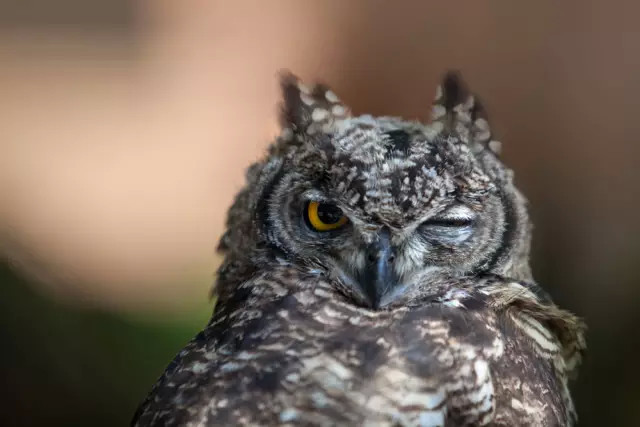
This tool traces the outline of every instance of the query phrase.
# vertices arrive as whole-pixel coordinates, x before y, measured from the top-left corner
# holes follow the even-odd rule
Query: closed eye
[[[428,220],[423,223],[424,226],[448,227],[452,228],[472,226],[476,219],[469,217],[435,217]]]
[[[427,226],[446,227],[454,228],[461,227],[465,227],[473,225],[477,217],[477,213],[467,206],[463,204],[458,204],[450,207],[443,212],[441,212],[434,216],[424,221],[423,225]]]
[[[477,220],[477,214],[465,205],[457,205],[426,220],[421,224],[418,230],[423,237],[431,241],[440,242],[448,242],[454,244],[462,242],[469,238],[473,234]]]

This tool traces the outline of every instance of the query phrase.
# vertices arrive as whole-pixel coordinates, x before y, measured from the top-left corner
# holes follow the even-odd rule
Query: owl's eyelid
[[[457,223],[464,223],[471,224],[476,221],[476,216],[460,215],[455,216],[451,215],[437,215],[424,222],[429,223],[446,222]]]
[[[458,228],[466,228],[472,226],[475,222],[475,218],[464,218],[446,217],[448,218],[440,217],[434,217],[422,223],[422,226],[431,227]]]
[[[428,225],[444,225],[455,226],[458,222],[460,226],[470,225],[474,223],[478,216],[472,209],[464,205],[456,205],[437,214],[423,221],[423,224]]]
[[[309,190],[304,192],[300,195],[300,199],[304,202],[315,202],[326,203],[337,204],[321,192],[317,190]]]
[[[344,212],[348,212],[344,205],[334,199],[326,196],[321,192],[317,190],[310,190],[303,192],[300,196],[303,206],[310,202],[318,202],[324,204],[329,204],[334,205],[341,209]]]

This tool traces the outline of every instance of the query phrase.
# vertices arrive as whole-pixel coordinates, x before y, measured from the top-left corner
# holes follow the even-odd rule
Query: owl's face
[[[254,183],[257,192],[251,215],[260,241],[281,260],[327,274],[342,292],[359,304],[375,308],[388,306],[413,287],[418,278],[424,284],[442,277],[480,274],[484,272],[528,274],[528,266],[520,265],[528,250],[528,220],[517,191],[512,187],[509,173],[489,148],[490,134],[476,103],[470,101],[455,77],[449,77],[440,91],[432,123],[426,124],[387,117],[351,116],[332,92],[321,86],[310,92],[293,78],[284,81],[286,126]],[[517,247],[513,239],[524,237],[526,247]]]

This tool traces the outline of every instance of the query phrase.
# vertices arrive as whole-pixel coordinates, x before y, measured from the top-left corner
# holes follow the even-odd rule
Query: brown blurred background
[[[640,156],[640,53],[639,6],[631,2],[592,2],[262,1],[0,0],[0,248],[4,261],[0,268],[0,425],[118,425],[127,423],[140,399],[179,348],[205,324],[211,309],[206,296],[218,261],[213,251],[229,204],[242,183],[244,168],[259,156],[276,132],[277,70],[287,67],[308,81],[325,80],[358,112],[427,118],[434,88],[445,69],[458,68],[488,107],[493,126],[504,145],[504,156],[529,200],[535,225],[533,264],[537,279],[561,305],[587,318],[589,353],[574,389],[582,425],[632,425],[638,422],[640,399],[636,359],[640,348],[640,275],[637,268],[640,251],[640,169],[636,165]]]

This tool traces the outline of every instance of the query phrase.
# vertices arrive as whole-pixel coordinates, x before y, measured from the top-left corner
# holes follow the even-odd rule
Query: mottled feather
[[[216,309],[208,325],[175,358],[137,411],[134,425],[401,425],[405,426],[474,425],[572,425],[577,420],[568,385],[585,348],[584,325],[578,317],[557,307],[533,279],[529,265],[531,229],[524,198],[514,185],[512,172],[499,160],[499,144],[493,139],[485,111],[455,73],[449,73],[438,88],[430,123],[424,124],[392,117],[352,116],[348,108],[325,84],[307,88],[292,74],[283,74],[282,133],[270,148],[267,156],[247,171],[247,183],[232,205],[219,249],[225,256],[215,285]],[[340,230],[323,233],[313,229],[304,218],[309,201],[328,204],[349,219]]]

